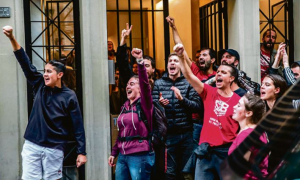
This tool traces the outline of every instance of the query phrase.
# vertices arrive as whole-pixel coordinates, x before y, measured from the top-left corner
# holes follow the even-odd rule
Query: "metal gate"
[[[82,91],[80,49],[79,4],[79,0],[24,0],[25,35],[26,51],[32,62],[36,66],[39,71],[43,72],[45,63],[46,63],[50,60],[55,59],[66,64],[67,69],[64,76],[64,84],[71,89],[75,91],[82,111]],[[62,180],[73,180],[77,179],[82,180],[84,179],[84,166],[77,170],[76,165],[76,144],[74,140],[70,139],[65,148],[65,156],[63,166],[63,176]],[[27,87],[28,101],[28,112],[30,113],[32,108],[33,102],[32,87],[28,83]]]
[[[261,28],[260,33],[262,34],[267,29],[272,29],[276,30],[278,36],[276,40],[275,44],[279,44],[284,41],[287,45],[287,51],[289,55],[289,59],[290,63],[292,63],[294,59],[294,35],[293,14],[293,0],[284,0],[277,3],[272,4],[272,0],[266,0],[264,1],[268,1],[268,7],[263,9],[267,9],[268,10],[263,10],[261,6],[260,10],[260,14],[262,18],[260,20],[260,24]]]
[[[200,48],[207,47],[214,49],[217,52],[222,49],[227,49],[228,47],[228,26],[227,5],[227,0],[216,0],[199,8],[200,22]],[[219,64],[220,59],[219,61],[218,53],[216,53],[217,57],[217,63]]]

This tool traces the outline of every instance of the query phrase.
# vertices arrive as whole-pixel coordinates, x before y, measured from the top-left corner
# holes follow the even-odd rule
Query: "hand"
[[[159,97],[160,97],[159,101],[162,106],[165,106],[169,104],[169,100],[168,99],[164,99],[162,96],[162,94],[160,91]]]
[[[183,100],[183,98],[180,91],[177,87],[172,86],[171,89],[172,90],[174,91],[175,96],[179,101]]]
[[[136,58],[137,59],[143,59],[143,51],[142,50],[137,48],[133,48],[132,53],[131,51],[132,56]]]
[[[133,26],[131,25],[129,29],[129,25],[130,24],[126,23],[126,29],[123,29],[122,31],[122,35],[121,33],[122,38],[127,38],[130,34]]]
[[[4,26],[3,28],[3,32],[9,39],[13,39],[14,38],[13,35],[13,28],[10,26]]]
[[[283,43],[280,43],[278,48],[276,56],[278,56],[279,60],[278,58],[279,62],[282,58],[283,56],[283,53],[281,53],[284,48],[285,50],[286,44],[282,42]]]
[[[81,165],[82,165],[86,163],[87,161],[87,159],[85,155],[79,154],[77,157],[76,164],[78,169]]]
[[[166,19],[169,24],[171,28],[175,27],[175,19],[169,16],[167,17],[166,18]]]
[[[114,156],[110,156],[108,160],[108,163],[110,167],[114,167],[116,164],[114,162],[115,157]]]
[[[182,57],[183,55],[184,50],[185,50],[183,45],[179,43],[175,45],[173,49],[175,51],[179,57]]]

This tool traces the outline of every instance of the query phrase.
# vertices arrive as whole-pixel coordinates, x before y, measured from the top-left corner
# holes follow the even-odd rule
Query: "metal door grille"
[[[200,48],[207,47],[214,49],[217,52],[222,49],[227,49],[228,47],[228,27],[227,6],[227,0],[216,0],[199,8],[200,22]],[[219,60],[218,53],[216,53],[217,57],[217,62],[219,65]]]
[[[260,8],[261,21],[260,19],[261,28],[260,33],[264,33],[266,29],[272,29],[276,30],[277,34],[277,38],[275,44],[279,44],[283,41],[284,42],[288,45],[287,50],[289,55],[289,59],[290,63],[292,63],[294,59],[294,35],[293,14],[293,0],[284,0],[277,3],[272,4],[272,0],[266,0],[264,1],[268,1],[268,8],[267,6],[268,11],[264,10]],[[281,23],[285,24],[283,25],[285,26],[280,26]],[[281,18],[280,15],[284,15]],[[281,39],[279,37],[280,35]]]

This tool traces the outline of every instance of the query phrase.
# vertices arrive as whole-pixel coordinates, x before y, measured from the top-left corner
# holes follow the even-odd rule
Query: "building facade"
[[[98,180],[112,179],[112,171],[107,162],[111,149],[111,118],[109,102],[109,82],[108,78],[110,71],[108,63],[107,41],[113,41],[116,50],[119,39],[118,35],[125,26],[127,20],[133,24],[135,29],[129,41],[129,46],[141,48],[156,59],[157,68],[164,70],[166,58],[174,46],[171,33],[164,19],[169,14],[175,18],[178,29],[189,56],[193,58],[196,51],[202,46],[203,38],[200,33],[203,26],[200,26],[200,9],[213,2],[209,0],[125,0],[61,0],[9,0],[0,0],[1,7],[10,7],[10,17],[1,17],[0,26],[11,25],[14,29],[15,38],[32,58],[33,64],[37,66],[39,70],[43,70],[44,63],[53,58],[67,58],[75,55],[75,64],[70,65],[75,75],[76,83],[74,87],[79,99],[83,113],[87,144],[87,153],[88,161],[84,168],[77,173],[66,172],[66,176],[73,176],[77,179]],[[0,180],[14,180],[21,179],[22,169],[21,151],[24,141],[23,137],[27,123],[32,101],[30,90],[22,71],[14,56],[9,40],[1,33],[0,38],[0,57],[1,61],[0,72],[0,159],[1,163],[0,174]],[[227,25],[209,36],[209,45],[219,48],[220,39],[216,38],[218,34],[224,33],[223,48],[230,48],[238,50],[241,58],[240,69],[244,70],[254,81],[260,82],[260,56],[261,30],[265,24],[259,9],[263,10],[267,5],[262,4],[270,0],[226,0]],[[300,21],[296,18],[300,16],[300,0],[289,0],[293,10],[289,20],[293,23],[293,32],[287,30],[289,37],[293,37],[293,43],[289,45],[293,57],[290,61],[300,61]],[[217,26],[216,20],[212,19],[208,23],[209,27]],[[285,41],[286,39],[283,35],[277,42]],[[281,2],[272,0],[272,5]],[[226,2],[218,0],[219,4]],[[217,42],[212,45],[212,41]]]

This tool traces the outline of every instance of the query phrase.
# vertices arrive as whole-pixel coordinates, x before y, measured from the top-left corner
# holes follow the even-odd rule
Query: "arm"
[[[132,25],[129,30],[129,26],[127,22],[126,24],[126,29],[123,29],[122,31],[120,44],[117,49],[116,62],[117,67],[119,68],[120,76],[121,76],[123,81],[124,82],[120,83],[125,85],[133,74],[132,71],[129,61],[127,50],[126,39],[129,36],[132,29]]]
[[[132,51],[132,56],[134,56],[137,60],[138,65],[139,81],[140,88],[141,94],[141,106],[144,113],[149,123],[150,133],[152,130],[152,120],[153,106],[151,93],[151,89],[146,69],[143,62],[143,57],[142,50],[135,48]]]
[[[296,83],[296,79],[293,72],[291,70],[289,65],[288,56],[285,49],[283,51],[283,63],[284,69],[283,71],[285,80],[286,80],[288,85],[290,86]]]
[[[3,27],[3,33],[9,38],[12,45],[12,47],[14,51],[14,53],[23,71],[28,81],[31,85],[35,85],[40,82],[43,78],[43,75],[37,71],[36,67],[32,65],[29,58],[23,49],[16,40],[13,35],[13,31],[12,27],[8,26],[4,26],[6,27]]]
[[[70,118],[72,122],[73,131],[74,135],[77,145],[77,155],[78,153],[77,162],[77,167],[82,166],[80,165],[85,164],[86,160],[86,144],[85,133],[83,123],[82,116],[78,102],[78,101],[75,94],[74,93],[71,99],[70,98],[69,107],[69,112]]]
[[[192,72],[190,68],[187,63],[187,60],[183,60],[187,57],[182,54],[185,52],[184,48],[182,44],[178,44],[174,46],[174,50],[177,54],[179,57],[181,69],[181,73],[182,72],[184,76],[192,86],[197,92],[199,94],[201,94],[204,88],[204,83],[201,82]]]
[[[3,33],[9,38],[14,51],[16,51],[20,49],[21,49],[21,47],[14,37],[13,34],[13,30],[11,26],[4,26],[3,29]]]
[[[189,93],[189,97],[183,97],[183,100],[181,101],[179,101],[186,109],[193,113],[196,113],[203,114],[204,110],[204,106],[202,101],[200,97],[194,89],[189,85],[189,89],[190,89]]]
[[[290,86],[296,83],[296,79],[293,73],[289,67],[285,67],[283,71],[284,75],[284,77],[288,85],[289,86]]]
[[[160,93],[159,89],[159,85],[156,83],[158,82],[157,79],[154,83],[154,86],[152,92],[152,97],[153,101],[157,101],[158,103],[159,99],[159,95]]]
[[[129,25],[130,24],[126,23],[126,29],[123,29],[122,32],[121,37],[120,46],[124,46],[122,45],[126,44],[126,37],[127,39],[130,34],[132,29],[132,24],[129,29]]]
[[[280,43],[279,47],[278,48],[277,53],[275,57],[275,59],[272,65],[272,68],[277,69],[279,68],[280,61],[282,60],[283,54],[284,49],[285,51],[285,46],[287,46],[283,43]]]
[[[166,18],[166,19],[170,26],[172,30],[173,34],[173,39],[175,44],[183,44],[183,43],[180,37],[177,29],[175,25],[175,19],[169,16],[167,17]],[[186,58],[185,59],[189,67],[191,67],[192,63],[192,62],[189,58],[186,52],[185,51],[184,56],[186,56]]]

